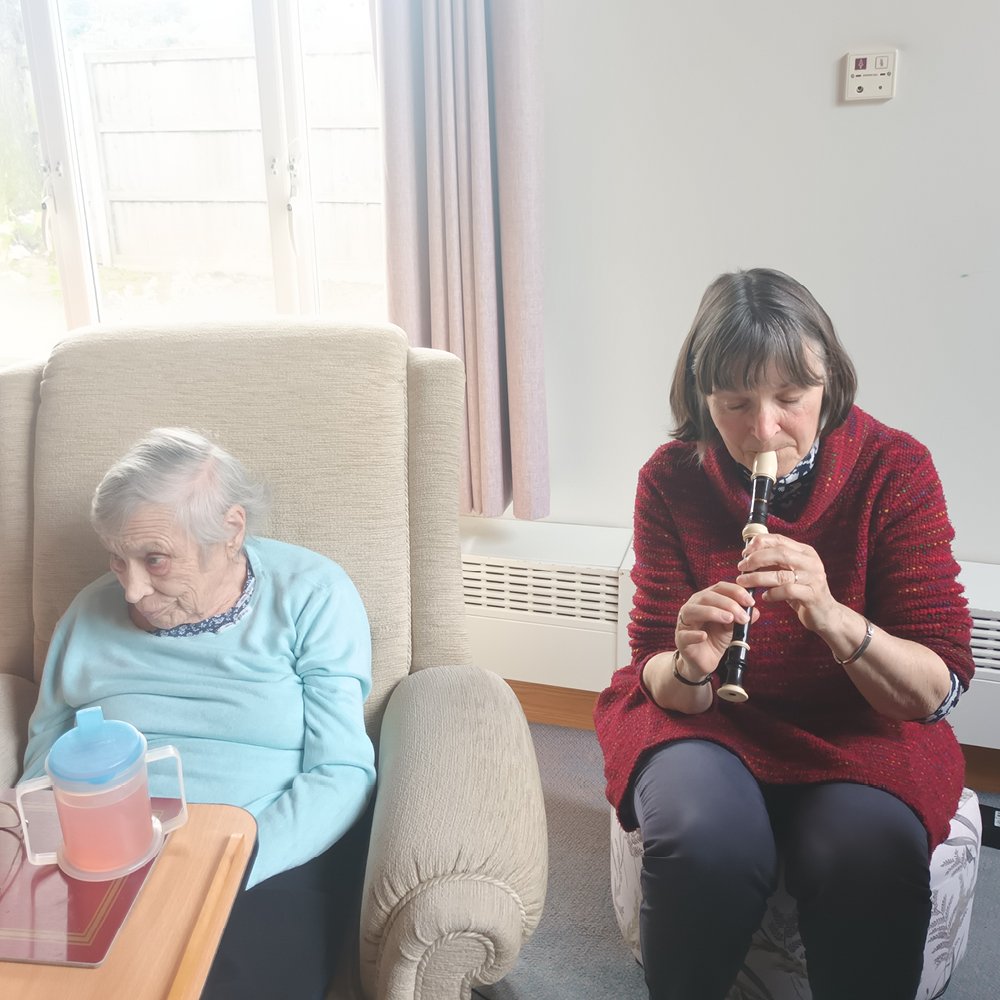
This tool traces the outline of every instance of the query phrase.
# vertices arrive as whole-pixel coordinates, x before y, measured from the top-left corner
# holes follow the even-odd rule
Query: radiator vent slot
[[[970,609],[973,622],[971,644],[972,651],[977,670],[991,671],[1000,674],[1000,612]]]
[[[498,611],[513,611],[541,617],[551,621],[560,617],[595,622],[618,623],[618,579],[617,572],[521,561],[463,556],[464,601],[467,609],[486,608]]]

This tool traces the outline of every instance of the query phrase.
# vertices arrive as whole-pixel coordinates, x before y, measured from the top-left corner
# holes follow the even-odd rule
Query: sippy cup
[[[145,737],[128,723],[104,719],[100,706],[77,711],[77,725],[55,741],[45,761],[47,776],[22,782],[16,786],[16,802],[21,821],[27,858],[32,865],[58,864],[65,874],[84,881],[112,880],[139,869],[158,853],[165,835],[188,821],[180,756],[175,746],[164,746],[148,752]],[[38,854],[31,849],[22,802],[23,795],[52,786],[63,839],[56,852]],[[162,825],[152,814],[146,771],[147,762],[171,757],[176,759],[182,806],[179,814]]]

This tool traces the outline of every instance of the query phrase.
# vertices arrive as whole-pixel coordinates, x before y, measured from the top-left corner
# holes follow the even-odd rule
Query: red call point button
[[[855,59],[854,66],[855,71],[866,70],[867,68],[867,57],[859,57]]]

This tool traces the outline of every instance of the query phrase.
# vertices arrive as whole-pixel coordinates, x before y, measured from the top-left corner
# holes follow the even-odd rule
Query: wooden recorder
[[[774,486],[777,476],[777,458],[775,452],[760,452],[755,457],[752,469],[752,492],[749,517],[741,532],[744,544],[756,535],[769,533],[766,523]],[[735,703],[748,701],[748,695],[743,686],[743,675],[750,649],[749,641],[750,625],[749,619],[746,623],[734,623],[732,639],[721,664],[722,682],[717,692],[720,698]]]

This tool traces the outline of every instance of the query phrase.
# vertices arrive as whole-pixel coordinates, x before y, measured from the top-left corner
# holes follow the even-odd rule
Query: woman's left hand
[[[753,537],[747,544],[738,567],[740,573],[735,582],[748,589],[757,588],[759,599],[768,602],[786,601],[796,613],[804,627],[811,631],[821,633],[832,626],[842,608],[830,592],[824,565],[817,552],[810,546],[776,534],[761,534]]]

